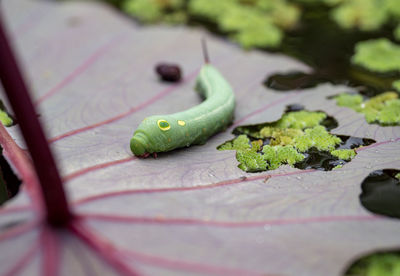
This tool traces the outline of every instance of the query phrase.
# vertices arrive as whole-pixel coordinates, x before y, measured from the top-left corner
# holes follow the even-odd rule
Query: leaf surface
[[[365,252],[398,244],[398,220],[376,216],[363,209],[358,200],[362,180],[373,170],[400,166],[400,128],[366,124],[362,114],[339,106],[325,98],[350,89],[342,86],[321,85],[313,89],[282,94],[265,89],[262,83],[266,75],[289,70],[308,70],[305,66],[287,57],[255,51],[244,52],[234,45],[209,35],[201,29],[163,26],[141,27],[106,7],[95,3],[56,3],[45,1],[8,0],[2,2],[2,10],[33,91],[33,97],[58,162],[72,208],[79,218],[66,230],[49,229],[42,222],[41,200],[36,179],[17,126],[0,130],[0,141],[6,157],[23,180],[24,187],[17,197],[0,210],[0,275],[94,275],[100,271],[102,275],[334,275],[341,273],[351,259]],[[340,126],[331,133],[376,139],[377,143],[359,150],[356,157],[340,169],[329,172],[308,170],[303,171],[285,166],[267,173],[247,174],[239,169],[233,151],[217,151],[217,146],[234,137],[231,132],[235,126],[276,120],[280,118],[287,104],[303,104],[307,110],[323,110],[338,120]],[[212,62],[233,86],[237,101],[234,124],[224,132],[214,136],[205,144],[162,154],[156,159],[136,159],[129,151],[129,141],[134,130],[146,115],[173,113],[192,107],[201,101],[193,90],[195,77],[203,63],[200,48],[200,38],[207,37]],[[185,77],[181,84],[172,85],[159,82],[152,68],[161,61],[180,63]]]

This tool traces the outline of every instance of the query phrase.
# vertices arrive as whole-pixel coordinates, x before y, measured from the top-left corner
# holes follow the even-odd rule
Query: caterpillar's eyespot
[[[158,126],[161,130],[166,131],[170,129],[171,128],[169,123],[165,120],[158,120],[157,122]]]
[[[185,121],[179,120],[178,121],[178,125],[183,126],[187,125],[186,124]]]

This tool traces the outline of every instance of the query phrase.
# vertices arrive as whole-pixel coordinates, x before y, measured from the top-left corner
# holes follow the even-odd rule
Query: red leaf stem
[[[178,225],[200,225],[217,227],[228,228],[262,227],[266,225],[272,226],[289,225],[297,224],[296,225],[316,223],[325,223],[343,221],[371,221],[383,219],[383,217],[372,215],[359,215],[337,216],[305,217],[307,218],[290,218],[274,219],[262,221],[219,221],[184,218],[174,218],[152,217],[143,217],[125,216],[101,214],[88,214],[80,214],[87,219],[90,219],[103,221],[124,223],[147,224]]]
[[[60,269],[60,246],[56,231],[51,231],[54,229],[48,229],[47,227],[43,227],[40,237],[40,242],[42,246],[43,250],[42,259],[42,271],[41,275],[50,276],[59,275]]]
[[[7,39],[6,32],[3,26],[3,21],[0,16],[0,77],[7,96],[19,123],[20,128],[32,158],[34,167],[41,186],[46,212],[48,222],[52,225],[62,225],[68,222],[72,217],[66,198],[58,171],[40,123],[37,118],[35,109],[29,96],[28,89],[23,79],[22,75],[11,47]]]

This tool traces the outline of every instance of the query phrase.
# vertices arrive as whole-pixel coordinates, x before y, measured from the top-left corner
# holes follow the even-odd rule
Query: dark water
[[[367,138],[362,138],[350,136],[340,135],[335,135],[338,136],[340,139],[341,137],[342,143],[336,148],[339,149],[353,149],[357,148],[361,146],[367,146],[372,144],[376,142],[375,140]]]
[[[2,153],[2,149],[0,146],[0,153],[1,151],[0,158],[0,168],[1,172],[0,173],[0,177],[2,177],[9,193],[9,199],[13,197],[18,193],[20,185],[21,185],[21,181],[15,174],[7,161],[4,157]],[[2,203],[4,202],[0,202],[0,206]]]
[[[316,148],[312,148],[307,151],[308,152],[302,153],[305,155],[305,159],[302,161],[295,164],[294,167],[305,170],[306,169],[314,169],[318,170],[329,171],[331,170],[338,165],[343,165],[349,161],[347,161],[338,159],[338,158],[330,154],[329,152],[325,151],[320,151]]]
[[[302,161],[295,164],[295,167],[301,169],[314,169],[327,171],[331,170],[338,165],[343,165],[351,161],[342,160],[332,155],[326,151],[320,151],[316,148],[312,148],[304,153],[305,159]],[[357,148],[361,146],[367,146],[372,144],[376,142],[375,140],[371,139],[350,136],[340,135],[335,135],[341,138],[342,142],[335,149],[352,149]]]
[[[367,178],[365,178],[361,185],[362,191],[360,195],[360,201],[363,206],[368,210],[376,214],[383,215],[391,217],[400,218],[400,180],[394,177],[396,174],[400,172],[400,170],[392,169],[385,169],[383,170],[377,170],[369,174]]]

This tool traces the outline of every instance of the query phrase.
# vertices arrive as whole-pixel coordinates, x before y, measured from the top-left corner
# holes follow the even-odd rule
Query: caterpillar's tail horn
[[[205,38],[203,37],[201,40],[203,54],[204,60],[206,64],[210,63],[210,59],[209,58],[207,46]]]

